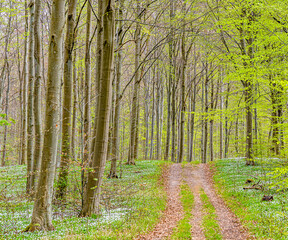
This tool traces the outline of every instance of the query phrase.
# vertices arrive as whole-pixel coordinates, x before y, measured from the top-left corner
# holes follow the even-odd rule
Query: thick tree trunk
[[[61,85],[61,76],[62,56],[63,32],[64,26],[65,0],[54,0],[52,4],[52,13],[50,27],[49,54],[48,57],[48,73],[47,84],[46,101],[45,124],[44,139],[43,150],[40,173],[37,188],[31,223],[25,230],[28,231],[44,230],[45,231],[54,230],[52,223],[52,202],[53,188],[56,166],[56,162],[59,122],[59,100]]]
[[[65,45],[64,58],[64,88],[63,95],[64,103],[63,101],[62,124],[62,143],[61,158],[59,178],[58,180],[56,196],[59,199],[63,199],[68,185],[68,181],[69,167],[71,163],[71,129],[72,131],[71,123],[73,95],[73,54],[74,40],[74,33],[76,13],[77,0],[70,0],[68,6],[67,24]],[[84,123],[85,123],[85,118]]]
[[[111,109],[112,83],[112,70],[114,55],[113,57],[114,45],[114,29],[115,25],[114,8],[114,0],[103,0],[103,35],[102,46],[103,52],[101,64],[101,82],[96,114],[102,117],[98,117],[95,122],[95,127],[96,131],[94,152],[91,166],[93,171],[88,171],[88,179],[84,204],[81,214],[83,216],[89,216],[99,213],[100,195],[100,189],[102,182],[106,160],[108,143],[109,127],[109,122]]]

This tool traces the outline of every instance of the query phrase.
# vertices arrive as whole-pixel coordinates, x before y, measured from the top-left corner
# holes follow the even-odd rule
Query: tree
[[[137,13],[136,11],[137,20],[135,34],[135,72],[133,90],[132,104],[130,126],[130,141],[129,148],[128,159],[127,163],[130,165],[135,165],[135,160],[137,157],[138,144],[139,118],[139,93],[140,79],[139,68],[140,60],[141,52],[140,54],[141,48],[141,27],[139,21],[140,13],[141,9],[140,8],[140,4],[139,0],[136,1],[137,7]]]
[[[34,62],[35,74],[34,93],[34,97],[33,102],[34,100],[33,108],[35,124],[35,135],[34,156],[33,165],[32,169],[31,184],[32,191],[34,191],[36,182],[37,173],[40,167],[41,160],[42,140],[41,126],[42,122],[41,111],[41,73],[42,75],[41,66],[41,53],[40,30],[40,24],[41,0],[35,0],[35,4],[34,27]]]
[[[34,62],[34,3],[33,1],[29,4],[30,14],[30,21],[29,50],[29,58],[28,56],[29,64],[29,73],[28,80],[29,78],[28,87],[28,118],[27,125],[28,123],[27,134],[27,178],[26,191],[29,195],[31,190],[32,185],[33,165],[33,159],[34,161],[33,152],[33,142],[34,136],[33,132],[34,128],[33,101],[34,89],[34,79],[35,75]]]
[[[77,0],[69,0],[68,9],[67,22],[66,37],[65,41],[64,62],[64,87],[63,98],[64,100],[63,105],[62,128],[62,152],[61,157],[60,170],[58,182],[58,187],[56,195],[57,199],[63,199],[66,192],[67,187],[68,183],[68,176],[69,166],[71,162],[71,137],[72,127],[71,120],[73,105],[72,106],[73,94],[73,64],[72,57],[73,59],[73,54],[75,27],[76,8],[77,4]]]
[[[31,222],[29,226],[24,230],[31,232],[38,230],[42,230],[47,231],[54,230],[54,227],[52,223],[52,199],[56,160],[57,146],[59,123],[59,100],[61,85],[61,80],[62,50],[64,22],[65,4],[65,0],[54,0],[52,3],[52,10],[50,28],[49,50],[48,63],[48,70],[46,100],[45,125],[43,151],[38,183],[35,198]]]
[[[101,3],[103,7],[103,14],[100,21],[103,22],[103,39],[101,39],[102,50],[100,84],[99,95],[97,103],[96,112],[97,117],[95,121],[95,143],[93,157],[91,165],[91,168],[88,173],[88,180],[86,188],[86,195],[84,201],[84,205],[80,216],[90,216],[99,213],[100,195],[101,188],[106,160],[108,143],[109,127],[109,122],[111,109],[112,85],[112,70],[114,55],[113,57],[114,49],[114,33],[115,31],[114,0],[102,0]]]

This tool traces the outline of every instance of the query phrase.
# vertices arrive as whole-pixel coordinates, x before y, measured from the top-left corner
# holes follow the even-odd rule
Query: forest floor
[[[167,193],[167,203],[165,211],[159,222],[153,230],[145,235],[140,236],[136,239],[146,240],[167,239],[187,239],[187,236],[191,239],[201,240],[204,239],[228,239],[232,240],[251,239],[248,233],[234,214],[226,205],[221,197],[219,197],[215,190],[212,178],[212,172],[208,165],[202,164],[195,165],[185,164],[173,164],[170,167],[165,185]],[[178,223],[185,216],[181,202],[181,187],[184,184],[188,185],[192,195],[193,195],[193,203],[188,230],[191,231],[185,238],[182,232],[182,236],[174,232],[176,231],[181,232],[181,224]]]

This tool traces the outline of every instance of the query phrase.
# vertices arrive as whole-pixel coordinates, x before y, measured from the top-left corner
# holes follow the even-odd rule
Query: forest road
[[[212,172],[207,164],[200,164],[196,166],[186,165],[183,170],[184,179],[188,184],[194,196],[194,207],[192,213],[192,218],[191,222],[192,230],[192,239],[200,240],[205,239],[202,227],[201,229],[203,215],[202,208],[202,204],[199,191],[202,189],[208,197],[210,201],[214,207],[216,212],[218,224],[220,228],[222,237],[223,239],[232,240],[240,240],[251,239],[249,235],[235,215],[226,205],[223,200],[216,194],[212,177]]]
[[[239,240],[252,239],[236,217],[226,205],[222,199],[216,194],[212,177],[212,173],[207,164],[201,164],[194,166],[187,164],[182,166],[181,164],[172,164],[168,170],[164,171],[163,177],[166,191],[167,193],[167,204],[164,212],[158,223],[153,230],[145,235],[136,237],[137,240],[152,240],[169,239],[178,223],[183,217],[183,208],[180,199],[180,187],[182,182],[188,184],[194,197],[194,204],[192,212],[192,217],[190,220],[192,240],[202,240],[206,239],[202,225],[202,219],[204,214],[203,209],[203,204],[200,197],[200,191],[203,190],[208,197],[215,209],[219,226],[221,231],[222,239],[233,240]]]

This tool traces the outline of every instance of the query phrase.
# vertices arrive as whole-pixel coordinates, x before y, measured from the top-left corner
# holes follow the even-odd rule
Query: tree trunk
[[[34,71],[34,2],[31,2],[29,6],[30,10],[30,24],[29,45],[29,70],[28,103],[28,120],[27,125],[28,123],[27,134],[27,173],[26,194],[30,194],[31,189],[32,185],[33,157],[33,146],[34,132],[33,134],[34,125],[33,106],[34,82],[35,75]]]
[[[220,132],[220,145],[219,154],[219,158],[222,159],[224,158],[223,145],[223,141],[224,137],[223,132],[223,110],[224,106],[223,85],[223,81],[222,70],[223,69],[219,68],[220,88],[220,124],[219,128]]]
[[[35,0],[35,10],[34,33],[34,54],[35,74],[34,97],[34,103],[33,107],[34,107],[35,130],[35,136],[34,155],[34,159],[32,171],[31,181],[31,185],[32,191],[34,191],[37,177],[40,166],[41,160],[42,135],[41,130],[41,125],[42,121],[41,116],[41,73],[42,75],[41,66],[41,54],[40,31],[40,18],[41,4],[41,0]]]
[[[119,20],[117,34],[117,48],[121,47],[120,48],[117,53],[116,70],[116,89],[115,108],[114,119],[113,124],[114,124],[113,128],[112,149],[112,153],[111,166],[109,176],[111,178],[118,178],[117,171],[117,160],[119,160],[120,146],[120,138],[119,133],[120,127],[121,99],[121,80],[122,70],[123,52],[122,47],[121,49],[123,42],[123,21],[122,23],[123,18],[124,0],[120,0],[119,3],[119,7],[118,16]]]
[[[205,110],[204,115],[204,124],[203,141],[203,150],[202,163],[207,163],[207,152],[208,134],[208,112],[209,108],[208,103],[208,85],[209,81],[208,70],[208,64],[207,62],[205,66],[206,70],[205,69],[206,73],[204,85],[204,96],[205,102],[204,106]]]
[[[73,95],[73,57],[74,37],[74,33],[76,13],[77,0],[70,0],[68,6],[67,24],[65,45],[64,58],[64,84],[63,99],[62,126],[62,145],[61,156],[60,171],[57,186],[56,198],[64,200],[64,196],[67,190],[68,182],[69,167],[71,163],[71,129],[72,131],[71,123]],[[85,123],[85,118],[84,123]]]
[[[91,145],[90,147],[91,139],[90,133],[91,123],[90,110],[91,110],[90,106],[91,96],[91,39],[90,41],[91,35],[91,22],[92,8],[90,2],[88,2],[87,5],[86,33],[85,54],[85,79],[84,92],[85,90],[84,97],[84,137],[83,142],[84,140],[83,152],[84,150],[83,156],[82,163],[83,161],[83,166],[87,166],[87,165],[90,161],[90,153]],[[84,171],[82,171],[82,172],[84,176]],[[83,189],[81,190],[84,190],[84,186],[82,187]]]
[[[33,211],[31,224],[27,227],[25,231],[45,230],[44,231],[54,230],[52,222],[52,201],[54,177],[55,178],[57,146],[58,138],[57,138],[59,126],[59,100],[61,85],[61,79],[62,53],[64,21],[65,5],[65,0],[54,0],[52,4],[52,11],[50,27],[49,53],[48,58],[48,73],[47,84],[46,101],[45,124],[43,151],[40,172]]]
[[[135,160],[137,156],[138,133],[139,117],[139,96],[140,76],[139,71],[141,43],[140,34],[141,36],[141,27],[139,22],[136,23],[135,40],[135,71],[134,82],[133,93],[132,106],[130,134],[130,140],[128,158],[128,162],[126,162],[130,165],[135,165]],[[137,0],[137,18],[139,14],[141,9],[140,10],[140,5],[139,0]]]
[[[99,96],[97,106],[97,110],[96,115],[101,116],[96,119],[95,124],[96,133],[95,140],[95,145],[92,164],[91,165],[93,171],[88,171],[88,179],[84,204],[81,214],[83,216],[90,216],[93,214],[99,214],[100,192],[106,160],[108,143],[109,127],[109,122],[111,109],[112,77],[112,70],[114,55],[114,30],[115,23],[114,10],[114,0],[103,0],[103,32],[102,49],[103,55],[101,63],[101,79]]]
[[[153,159],[154,141],[154,134],[155,112],[155,80],[153,82],[152,85],[152,103],[151,126],[151,132],[150,137],[151,135],[150,146],[150,157],[149,157],[151,161]],[[154,79],[155,79],[155,72],[154,70],[153,78]]]
[[[23,67],[22,76],[23,92],[22,113],[22,124],[21,145],[21,155],[20,164],[23,165],[26,163],[26,155],[27,157],[26,149],[27,129],[27,93],[28,73],[28,63],[27,65],[28,59],[28,40],[27,36],[24,39],[24,54]],[[29,26],[28,22],[28,19],[27,0],[25,0],[25,32],[27,35],[28,31]]]

